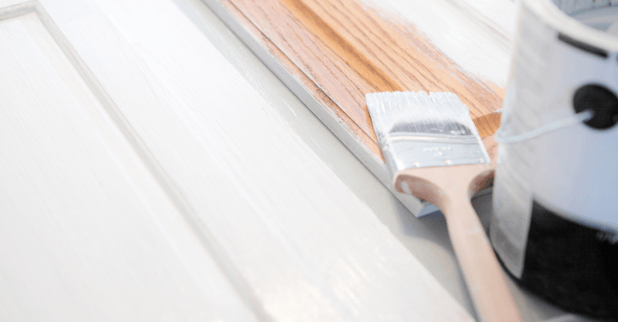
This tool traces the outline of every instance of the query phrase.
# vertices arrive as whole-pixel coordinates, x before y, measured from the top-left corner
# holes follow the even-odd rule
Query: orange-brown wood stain
[[[373,92],[396,91],[443,91],[455,93],[470,109],[470,113],[482,138],[493,134],[499,125],[500,115],[493,112],[501,107],[503,89],[495,84],[477,78],[464,72],[450,59],[443,54],[416,28],[399,17],[364,7],[358,0],[220,0],[233,15],[252,33],[289,72],[302,82],[308,92],[375,154],[381,157],[365,102],[365,94]]]

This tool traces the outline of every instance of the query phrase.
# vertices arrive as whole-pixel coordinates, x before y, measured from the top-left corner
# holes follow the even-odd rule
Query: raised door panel
[[[113,117],[114,106],[56,28],[38,3],[26,3],[7,7],[0,11],[0,115],[0,282],[0,321],[173,321],[204,320],[252,321],[254,317],[212,259],[148,169]]]
[[[195,319],[301,321],[407,320],[466,321],[472,317],[442,288],[430,274],[290,128],[169,0],[97,1],[43,0],[5,9],[9,12],[24,9],[23,14],[6,18],[7,30],[0,35],[7,61],[1,82],[5,85],[2,150],[8,161],[2,165],[2,192],[6,194],[0,208],[12,217],[0,223],[2,250],[9,259],[0,263],[4,286],[0,296],[11,300],[1,303],[8,320],[50,319],[67,320],[190,320]]]

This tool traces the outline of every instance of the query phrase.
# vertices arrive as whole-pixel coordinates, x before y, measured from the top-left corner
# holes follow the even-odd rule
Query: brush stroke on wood
[[[462,1],[434,1],[430,2],[387,0],[366,3],[356,0],[269,0],[265,1],[233,0],[204,0],[227,22],[315,113],[385,185],[390,185],[363,97],[366,93],[386,91],[447,91],[456,93],[470,108],[471,115],[482,137],[493,134],[499,125],[500,115],[492,112],[500,108],[510,53],[510,30],[508,21],[499,26],[491,19],[482,20],[469,17],[480,6],[474,0],[462,10]],[[512,18],[514,11],[511,2],[506,1],[501,15]],[[417,203],[403,200],[416,213],[419,209]]]

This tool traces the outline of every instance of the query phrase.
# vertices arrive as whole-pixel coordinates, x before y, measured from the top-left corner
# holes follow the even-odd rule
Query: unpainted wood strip
[[[308,93],[321,104],[321,106],[327,110],[338,119],[342,127],[347,131],[353,133],[357,140],[361,141],[378,159],[383,160],[380,148],[372,132],[368,132],[362,131],[357,123],[337,104],[332,100],[330,96],[326,93],[286,55],[254,24],[229,0],[218,0],[234,18],[239,21],[248,32],[261,42],[262,45],[267,49],[274,59],[286,69],[288,73],[292,75],[303,84],[307,93]]]
[[[492,135],[496,132],[500,124],[501,120],[501,113],[491,113],[472,119],[482,139],[483,138]],[[489,149],[488,145],[485,147]]]
[[[397,199],[416,216],[421,216],[437,211],[436,207],[426,207],[427,203],[413,196],[396,192],[392,185],[392,178],[385,164],[379,147],[375,139],[364,132],[357,130],[357,125],[322,91],[273,44],[227,0],[203,0],[271,70],[324,124],[376,177],[382,184],[394,194]],[[309,91],[306,86],[313,86],[317,91]]]
[[[363,131],[374,137],[373,131],[366,111],[357,107],[364,105],[364,94],[378,90],[367,78],[363,77],[351,62],[345,60],[355,58],[360,59],[358,54],[352,53],[345,49],[345,44],[338,45],[337,32],[328,26],[321,25],[319,21],[314,24],[318,26],[306,25],[305,21],[312,21],[304,13],[297,11],[291,11],[284,2],[277,0],[269,0],[257,2],[241,0],[242,1],[230,0],[251,22],[257,28],[299,68],[320,88],[359,126],[354,131]],[[330,40],[328,36],[335,37],[335,47],[331,46],[323,40]]]
[[[264,35],[313,81],[359,125],[359,129],[373,135],[371,122],[364,103],[364,94],[368,92],[406,90],[449,91],[457,93],[470,108],[473,118],[485,115],[497,109],[501,105],[502,90],[499,86],[470,77],[463,72],[449,59],[443,55],[411,25],[400,18],[367,9],[355,0],[328,1],[318,0],[273,0],[257,2],[242,0],[231,0],[235,7]]]
[[[472,117],[478,117],[494,111],[501,103],[501,92],[497,93],[483,81],[467,75],[449,58],[440,52],[416,27],[391,13],[382,12],[377,8],[367,8],[356,0],[281,0],[285,3],[295,3],[295,8],[305,14],[310,11],[321,18],[333,30],[337,30],[341,37],[347,40],[352,48],[357,51],[375,66],[385,78],[392,79],[395,84],[385,90],[376,84],[377,78],[368,73],[361,73],[381,91],[394,91],[398,90],[415,91],[444,91],[456,93],[465,104],[469,106]],[[304,8],[297,3],[305,3]],[[362,66],[355,67],[358,71]]]

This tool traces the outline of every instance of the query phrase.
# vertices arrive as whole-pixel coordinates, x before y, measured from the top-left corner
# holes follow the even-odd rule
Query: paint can
[[[568,311],[604,318],[618,318],[618,124],[618,1],[614,0],[522,0],[519,24],[510,75],[503,106],[502,125],[496,136],[499,142],[498,159],[493,195],[493,212],[490,227],[490,239],[499,258],[509,273],[525,287]]]

